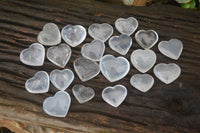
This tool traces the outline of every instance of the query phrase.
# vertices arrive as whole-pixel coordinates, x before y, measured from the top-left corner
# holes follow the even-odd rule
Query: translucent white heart
[[[81,105],[82,104],[91,100],[95,95],[95,93],[93,89],[89,87],[86,87],[80,84],[76,84],[76,86],[75,84],[72,90],[73,93],[75,97],[78,101]]]
[[[125,86],[121,85],[117,85],[113,87],[106,87],[102,92],[102,96],[103,100],[109,104],[114,107],[118,107],[125,99],[127,95],[127,90]]]
[[[172,39],[168,41],[161,41],[158,46],[159,51],[166,56],[172,59],[173,59],[177,60],[180,56],[182,52],[183,48],[183,45],[181,41],[177,39]]]
[[[64,41],[72,47],[75,47],[82,43],[85,39],[87,34],[86,30],[83,26],[79,25],[74,25],[76,26],[70,25],[68,25],[64,27],[63,28],[61,32],[62,37]]]
[[[49,88],[49,78],[48,74],[44,71],[40,71],[38,72],[31,78],[26,81],[25,86],[25,87],[28,92],[37,94],[38,93],[44,93],[48,92]]]
[[[34,66],[42,66],[44,62],[45,54],[45,50],[44,46],[39,43],[33,43],[33,44],[29,46],[29,48],[22,50],[20,54],[20,61],[25,64],[27,65]]]
[[[146,50],[138,49],[134,51],[133,51],[131,55],[131,61],[134,67],[141,72],[144,73],[151,69],[154,65],[156,61],[156,57],[157,59],[155,52],[151,50],[146,49],[148,50]]]
[[[151,75],[147,74],[136,74],[132,76],[130,80],[130,84],[137,89],[143,92],[147,92],[152,87],[154,83],[154,79]]]
[[[93,61],[99,61],[102,56],[103,56],[105,49],[105,45],[102,41],[98,40],[94,40],[90,43],[87,43],[82,46],[81,52],[82,56]]]
[[[136,30],[138,26],[138,22],[134,17],[130,17],[126,19],[124,18],[120,18],[115,21],[115,26],[118,31],[122,34],[125,34],[129,36],[134,33],[135,29]]]
[[[71,98],[69,94],[67,92],[63,91],[58,91],[53,97],[49,97],[44,100],[43,105],[43,109],[45,112],[46,113],[51,116],[58,117],[65,117],[67,115],[71,102]]]
[[[60,43],[61,42],[61,38],[60,31],[57,25],[53,23],[48,23],[44,25],[43,29],[38,35],[38,40],[41,44],[49,46],[56,45]]]
[[[121,79],[127,75],[130,69],[130,65],[127,59],[123,57],[115,57],[112,55],[106,55],[102,57],[100,61],[100,69],[102,73],[106,78],[107,79],[111,82],[113,82],[117,81]]]
[[[67,44],[63,43],[57,46],[50,47],[47,51],[47,58],[53,63],[58,66],[62,68],[64,68],[68,62],[71,56],[71,49]]]
[[[109,39],[109,45],[111,49],[117,52],[122,55],[126,55],[132,45],[132,38],[130,36],[126,35],[123,35],[123,34],[119,36],[114,36]]]
[[[154,73],[158,79],[159,79],[163,82],[167,84],[170,84],[171,83],[179,77],[181,73],[181,69],[177,64],[171,63],[168,64],[162,63],[158,64],[154,67]]]
[[[50,74],[50,80],[55,87],[60,90],[63,91],[68,88],[68,87],[72,82],[74,79],[74,75],[72,71],[68,69],[60,70],[57,69],[53,70]]]

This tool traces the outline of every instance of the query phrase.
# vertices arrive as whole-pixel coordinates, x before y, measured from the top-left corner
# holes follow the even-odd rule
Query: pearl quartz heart
[[[47,56],[48,60],[52,62],[54,64],[62,68],[64,68],[68,62],[71,56],[71,49],[67,44],[63,43],[57,46],[50,47],[47,51]]]
[[[112,55],[106,55],[102,57],[100,61],[100,69],[102,73],[106,78],[107,79],[111,82],[113,82],[117,81],[121,79],[127,75],[130,69],[130,65],[127,59],[123,57],[115,57]]]
[[[89,87],[86,87],[80,84],[76,84],[72,89],[72,91],[75,97],[78,101],[81,105],[82,104],[91,100],[95,95],[95,93],[93,89]]]
[[[79,25],[74,25],[76,26],[70,25],[68,25],[64,27],[63,28],[61,32],[62,37],[64,41],[72,47],[75,47],[82,43],[85,39],[87,34],[86,30],[83,26]]]
[[[81,52],[82,56],[93,61],[99,61],[102,56],[103,56],[105,49],[105,45],[102,41],[98,40],[94,40],[90,43],[87,43],[82,46]]]
[[[123,35],[123,34],[119,36],[114,36],[109,39],[109,45],[111,49],[117,52],[122,55],[126,55],[132,45],[132,38],[130,36],[126,35]]]
[[[45,50],[44,46],[39,43],[33,43],[33,44],[29,46],[29,48],[22,50],[20,54],[20,61],[25,64],[27,65],[34,66],[42,66],[44,62],[45,54]]]
[[[145,49],[149,49],[154,46],[157,42],[159,37],[158,38],[158,34],[153,30],[140,30],[135,34],[135,38],[137,42],[141,47]]]
[[[171,83],[179,77],[181,73],[181,69],[177,64],[171,63],[168,64],[162,63],[158,64],[154,67],[154,72],[155,76],[163,82],[167,84],[170,84]]]
[[[72,82],[74,79],[74,75],[72,71],[68,69],[60,70],[57,69],[53,70],[50,74],[50,80],[55,87],[60,90],[63,91],[68,88],[68,87]]]
[[[44,100],[43,105],[43,109],[45,112],[46,113],[51,116],[58,117],[65,117],[67,115],[71,102],[71,98],[69,94],[67,92],[63,91],[58,91],[53,97],[49,97]]]
[[[61,38],[60,31],[57,25],[53,23],[48,23],[44,25],[43,29],[38,35],[38,40],[41,44],[49,46],[56,45],[60,43],[61,42]]]
[[[109,104],[114,107],[118,107],[125,99],[127,95],[127,90],[125,86],[121,85],[117,85],[113,87],[109,87],[111,86],[105,88],[102,92],[102,96],[103,100]]]
[[[137,89],[143,92],[147,92],[152,87],[154,83],[154,79],[151,75],[147,74],[136,74],[132,76],[130,80],[130,84]]]
[[[44,93],[48,92],[49,88],[49,78],[48,74],[44,71],[40,71],[38,72],[31,78],[26,81],[25,86],[25,87],[28,92],[37,94],[38,93]]]
[[[168,41],[161,41],[158,46],[159,51],[166,56],[172,59],[177,60],[180,56],[182,52],[183,48],[183,45],[181,41],[177,39],[171,39]]]
[[[157,59],[155,52],[151,50],[147,50],[149,49],[145,50],[140,49],[133,51],[131,55],[131,61],[134,67],[139,71],[143,73],[144,73],[151,69],[154,65],[156,61],[156,57]]]

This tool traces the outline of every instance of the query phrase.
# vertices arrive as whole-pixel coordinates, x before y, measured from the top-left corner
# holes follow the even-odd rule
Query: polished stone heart
[[[90,60],[83,57],[81,57],[77,59],[74,62],[74,68],[76,72],[79,77],[83,82],[86,81],[87,81],[93,78],[99,74],[100,70],[99,65],[95,62]]]
[[[177,60],[180,56],[182,52],[183,48],[183,45],[181,41],[177,39],[172,39],[168,41],[161,41],[158,46],[159,51],[166,56],[173,59]]]
[[[101,24],[93,23],[95,24],[90,25],[88,29],[88,32],[91,37],[95,40],[100,40],[104,42],[110,38],[110,37],[113,33],[113,27],[109,24],[105,23]]]
[[[61,32],[62,37],[64,41],[72,47],[75,47],[82,43],[85,39],[87,34],[86,30],[83,26],[79,25],[74,25],[76,26],[70,25],[68,25],[64,27],[63,28]]]
[[[130,80],[130,84],[137,89],[143,92],[147,92],[152,87],[154,83],[154,79],[151,75],[147,74],[136,74],[132,76]]]
[[[62,68],[64,68],[68,62],[71,56],[71,49],[67,44],[63,43],[57,46],[50,47],[47,51],[47,58],[53,63],[58,66]]]
[[[20,54],[20,61],[25,64],[27,65],[34,66],[42,66],[44,62],[45,54],[45,50],[44,46],[38,43],[33,43],[33,44],[29,46],[29,48],[22,50]]]
[[[120,18],[115,21],[115,26],[118,31],[122,34],[125,34],[129,36],[134,33],[135,29],[136,30],[138,26],[138,22],[134,17],[130,17],[126,19],[124,18]]]
[[[155,52],[151,50],[146,49],[148,50],[146,50],[138,49],[134,51],[133,51],[131,55],[131,61],[134,67],[141,72],[144,73],[151,69],[154,65],[156,61],[156,57],[157,59]]]
[[[181,69],[177,64],[171,63],[168,64],[162,63],[158,64],[154,67],[154,73],[158,79],[159,79],[163,82],[167,84],[170,84],[171,83],[179,77],[181,73]]]
[[[123,34],[119,36],[114,36],[109,39],[109,45],[111,49],[117,52],[122,55],[126,55],[132,45],[132,38],[130,36],[126,35],[123,35]]]
[[[141,47],[145,49],[149,49],[154,46],[157,42],[159,37],[158,38],[158,34],[153,30],[140,30],[135,34],[135,38],[137,42]]]
[[[58,89],[62,91],[63,91],[68,88],[68,87],[72,82],[74,79],[74,75],[72,71],[68,69],[60,70],[57,69],[53,70],[50,74],[50,80],[53,85]]]
[[[103,100],[109,104],[114,107],[118,107],[125,99],[127,95],[127,90],[125,86],[121,85],[117,85],[113,87],[106,87],[102,92],[102,96]]]
[[[95,95],[95,93],[93,89],[89,87],[86,87],[80,84],[76,84],[76,86],[75,84],[72,90],[73,93],[75,97],[78,101],[81,105],[82,104],[91,100]]]
[[[41,44],[49,46],[56,45],[60,43],[61,42],[61,38],[60,31],[57,25],[53,23],[48,23],[44,25],[43,29],[38,35],[38,40]]]
[[[53,97],[49,97],[44,100],[43,105],[43,109],[45,112],[46,113],[51,116],[58,117],[65,117],[67,115],[71,102],[71,98],[69,94],[67,92],[63,91],[58,91]]]
[[[127,59],[123,57],[115,57],[112,55],[106,55],[102,57],[100,61],[100,69],[102,73],[106,78],[107,79],[111,82],[113,82],[117,81],[121,79],[127,75],[130,69],[130,65]]]
[[[48,92],[49,88],[49,78],[48,73],[47,73],[44,71],[40,71],[38,72],[31,78],[26,81],[25,86],[25,87],[28,92],[37,94],[38,93],[44,93]]]
[[[93,61],[99,61],[102,56],[103,56],[105,49],[105,45],[102,41],[98,40],[94,40],[90,43],[87,43],[82,46],[81,52],[82,56]]]

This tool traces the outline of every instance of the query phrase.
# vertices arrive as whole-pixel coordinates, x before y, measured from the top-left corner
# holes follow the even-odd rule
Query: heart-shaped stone
[[[100,70],[99,65],[95,62],[90,60],[83,57],[81,57],[77,59],[74,62],[74,68],[76,72],[79,77],[83,82],[86,81],[87,81],[93,78],[99,74]]]
[[[136,30],[138,26],[138,22],[134,17],[130,17],[126,19],[124,18],[120,18],[115,21],[115,26],[118,31],[122,34],[125,34],[129,36],[134,33],[135,29]]]
[[[93,61],[99,61],[102,56],[103,56],[105,49],[105,45],[102,41],[98,40],[94,40],[90,43],[87,43],[82,46],[81,52],[82,56]]]
[[[158,79],[159,79],[163,82],[167,84],[170,84],[171,83],[179,77],[181,73],[181,69],[177,64],[171,63],[168,64],[162,63],[158,64],[154,67],[154,73]]]
[[[40,71],[38,72],[31,78],[26,81],[25,86],[25,87],[28,92],[37,94],[38,93],[44,93],[48,92],[49,88],[49,78],[48,74],[44,71]]]
[[[47,51],[47,58],[53,63],[58,66],[62,68],[64,68],[68,62],[71,56],[71,49],[67,44],[63,43],[57,46],[50,47]]]
[[[156,57],[157,59],[155,52],[151,50],[145,49],[147,50],[138,49],[134,51],[133,51],[131,55],[131,61],[134,67],[141,72],[144,73],[151,69],[154,65],[156,61]]]
[[[65,117],[67,115],[71,102],[71,98],[69,94],[67,92],[63,91],[58,91],[53,97],[49,97],[44,100],[43,105],[43,109],[45,112],[46,113],[51,116],[58,117]]]
[[[63,91],[68,88],[68,87],[72,82],[74,79],[74,75],[72,71],[68,69],[60,70],[57,69],[53,70],[50,74],[50,80],[55,87],[60,90]]]
[[[73,93],[75,97],[78,101],[81,105],[82,104],[91,100],[95,95],[95,93],[93,89],[89,87],[86,87],[80,84],[76,84],[76,86],[75,84],[72,90]]]
[[[127,90],[125,86],[121,85],[116,85],[113,87],[106,87],[102,92],[102,96],[103,100],[109,104],[114,107],[118,107],[125,99],[127,95]]]
[[[29,46],[29,48],[22,50],[20,54],[20,61],[25,64],[27,65],[34,66],[42,66],[44,62],[45,54],[45,50],[44,46],[38,43],[33,43],[33,44]]]
[[[182,52],[183,48],[183,45],[181,41],[177,39],[172,39],[168,41],[161,41],[158,46],[159,51],[166,56],[173,59],[177,60],[180,56]]]
[[[111,49],[117,52],[122,55],[126,55],[132,45],[132,38],[130,36],[126,35],[123,35],[123,34],[119,36],[114,36],[109,39],[109,45]]]
[[[88,29],[88,32],[91,37],[95,40],[102,40],[100,41],[104,42],[110,38],[113,33],[113,27],[109,24],[105,23],[101,24],[95,23],[91,25],[90,25]]]
[[[137,42],[141,47],[145,49],[149,49],[154,46],[157,42],[159,37],[158,38],[158,34],[153,30],[140,30],[135,34],[135,38]]]
[[[44,25],[43,29],[38,35],[38,40],[41,44],[49,46],[56,45],[60,43],[61,42],[61,38],[60,31],[57,25],[53,23],[48,23]]]
[[[102,57],[100,61],[100,69],[102,73],[106,78],[107,79],[111,82],[113,82],[117,81],[121,79],[127,75],[130,69],[130,65],[127,59],[123,57],[116,57],[116,58],[112,55],[106,55]]]
[[[70,25],[68,25],[64,27],[63,28],[61,32],[62,37],[64,41],[72,47],[75,47],[82,43],[85,39],[87,34],[86,30],[83,26],[79,25],[74,25],[76,26]]]
[[[152,87],[154,83],[154,79],[151,75],[147,74],[136,74],[132,76],[130,80],[130,84],[137,89],[143,92],[147,92]]]

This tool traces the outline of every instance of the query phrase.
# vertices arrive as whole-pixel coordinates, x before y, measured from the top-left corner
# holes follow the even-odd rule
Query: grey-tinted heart
[[[103,56],[105,49],[105,45],[102,41],[98,40],[94,40],[90,43],[87,43],[82,46],[81,52],[82,56],[89,59],[93,61],[99,61],[102,56]]]
[[[29,46],[29,48],[22,50],[20,54],[20,61],[25,64],[27,65],[34,66],[42,66],[44,62],[45,54],[45,50],[44,46],[38,43],[33,43],[33,44]]]
[[[43,109],[45,112],[46,113],[51,116],[60,117],[65,117],[67,115],[71,102],[71,98],[69,94],[67,92],[63,91],[60,91],[56,93],[53,97],[49,97],[44,100],[43,105]]]
[[[87,81],[93,78],[99,74],[100,70],[99,65],[95,62],[90,60],[83,57],[81,57],[77,59],[74,62],[74,68],[76,72],[79,77],[83,82],[86,81]]]
[[[147,50],[138,49],[138,50],[133,51],[131,55],[131,61],[134,67],[141,72],[144,73],[151,69],[155,63],[156,61],[156,55],[154,51],[150,50],[147,49]]]
[[[158,46],[159,51],[166,56],[173,59],[177,60],[180,56],[182,52],[183,48],[183,45],[181,41],[177,39],[172,39],[168,41],[161,41]]]
[[[93,23],[95,24],[90,25],[88,29],[88,32],[91,37],[95,40],[100,40],[104,42],[110,38],[110,37],[113,33],[113,27],[109,24],[105,23],[101,24]]]
[[[147,92],[152,87],[154,83],[154,79],[151,75],[147,74],[136,74],[132,76],[130,80],[130,84],[137,89],[143,92]]]
[[[95,93],[93,89],[89,87],[86,87],[82,85],[78,84],[74,85],[74,86],[72,90],[73,93],[75,97],[78,101],[80,104],[90,101],[95,95]]]
[[[44,93],[48,92],[49,88],[49,78],[48,74],[44,71],[40,71],[38,72],[31,78],[26,81],[25,86],[26,90],[31,93]]]
[[[60,43],[61,41],[61,37],[59,29],[56,24],[52,23],[48,23],[44,25],[43,29],[38,35],[38,40],[41,44],[49,46],[56,45]]]
[[[137,42],[141,47],[145,49],[149,49],[155,45],[157,43],[158,39],[159,38],[157,33],[153,30],[142,30],[138,31],[135,35],[135,38]]]
[[[107,79],[111,82],[113,82],[117,81],[121,79],[127,75],[130,69],[130,65],[127,59],[123,57],[116,57],[116,58],[112,55],[105,55],[105,57],[104,55],[100,61],[100,69],[102,73],[106,78]]]
[[[130,36],[126,35],[123,35],[123,34],[119,36],[114,36],[109,39],[109,45],[111,49],[123,55],[126,55],[132,45],[132,38]]]
[[[63,91],[68,88],[68,87],[72,82],[74,79],[74,75],[72,71],[68,69],[60,70],[57,69],[53,70],[50,74],[50,80],[55,87],[60,90]]]
[[[106,87],[102,92],[102,96],[103,100],[109,104],[114,107],[118,107],[125,99],[127,95],[127,90],[125,86],[121,85],[117,85],[113,87]]]
[[[70,25],[68,25],[64,27],[63,28],[61,32],[62,37],[64,41],[72,47],[75,47],[82,43],[85,40],[87,33],[84,27],[80,25],[74,25],[76,26]]]
[[[66,44],[63,43],[57,46],[50,47],[47,51],[47,57],[51,62],[60,67],[64,68],[68,62],[71,56],[71,48]]]

